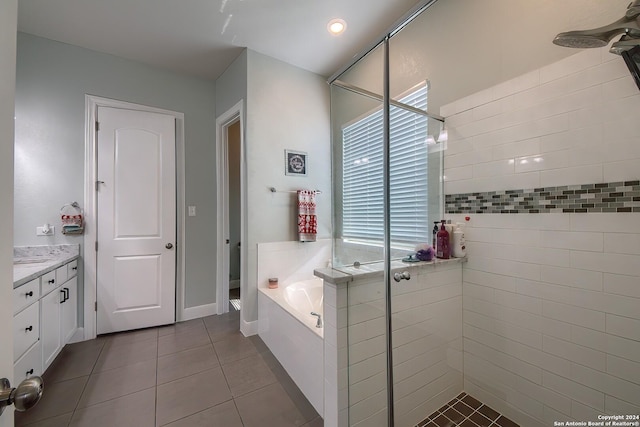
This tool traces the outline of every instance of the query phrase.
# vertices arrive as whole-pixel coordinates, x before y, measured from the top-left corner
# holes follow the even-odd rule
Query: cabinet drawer
[[[58,287],[58,283],[56,279],[56,271],[51,271],[41,276],[41,296],[46,295]]]
[[[14,364],[14,381],[19,384],[23,380],[32,376],[40,376],[42,373],[42,365],[41,367],[42,360],[41,345],[39,340]]]
[[[13,323],[14,327],[13,335],[14,339],[14,361],[16,361],[39,339],[39,304],[33,304],[14,317]]]
[[[55,280],[56,278],[56,284],[60,285],[67,281],[68,280],[67,265],[65,264],[55,270],[56,275]]]
[[[68,279],[72,279],[71,278],[76,276],[77,275],[78,265],[78,261],[77,259],[73,261],[72,261],[66,265],[68,270],[67,273]]]
[[[40,282],[39,277],[13,290],[13,300],[14,314],[19,312],[26,307],[35,302],[39,299],[40,293]]]

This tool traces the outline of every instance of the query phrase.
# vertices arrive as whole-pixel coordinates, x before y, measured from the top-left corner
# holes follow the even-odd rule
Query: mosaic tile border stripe
[[[539,188],[456,194],[445,194],[445,212],[449,214],[461,214],[468,213],[481,214],[485,213],[492,214],[498,213],[505,214],[530,213],[563,213],[640,212],[640,180],[627,181]]]

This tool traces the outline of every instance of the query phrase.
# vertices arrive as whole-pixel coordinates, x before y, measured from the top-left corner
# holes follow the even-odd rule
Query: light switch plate
[[[196,216],[196,206],[188,206],[188,216],[190,216],[191,217]]]
[[[39,236],[51,236],[55,234],[55,226],[49,226],[49,229],[47,233],[44,232],[44,227],[42,226],[38,226],[36,229],[36,235]]]

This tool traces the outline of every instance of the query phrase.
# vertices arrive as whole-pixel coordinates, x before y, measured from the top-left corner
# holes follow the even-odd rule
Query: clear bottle
[[[445,225],[446,221],[442,219],[442,224],[440,229],[437,234],[437,246],[436,257],[443,259],[450,259],[450,248],[449,244],[450,244],[449,234],[446,229]]]

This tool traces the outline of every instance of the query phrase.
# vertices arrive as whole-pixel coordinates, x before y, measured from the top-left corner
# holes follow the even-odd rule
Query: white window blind
[[[411,246],[417,242],[430,242],[430,230],[427,215],[427,148],[425,144],[427,135],[427,117],[391,105],[390,114],[390,204],[391,240],[394,247]],[[384,238],[383,221],[383,110],[379,110],[343,128],[343,238],[375,243],[382,243]],[[427,86],[425,83],[398,101],[423,110],[427,109]]]

